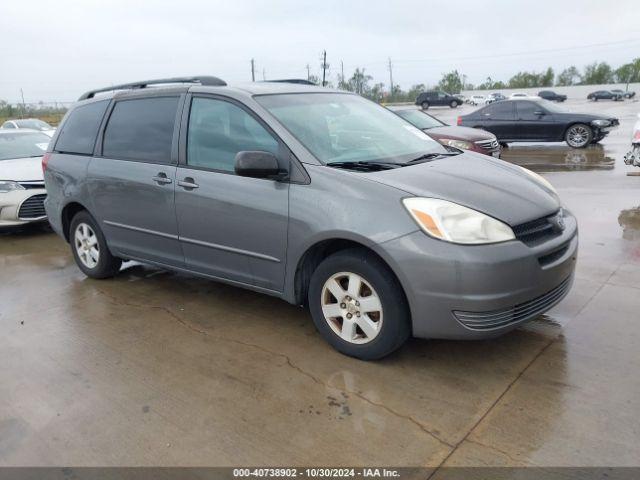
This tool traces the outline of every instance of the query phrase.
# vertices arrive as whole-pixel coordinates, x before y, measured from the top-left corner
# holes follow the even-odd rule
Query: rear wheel
[[[565,140],[568,145],[573,148],[583,148],[587,146],[592,141],[593,137],[593,133],[592,128],[585,124],[575,124],[568,128],[565,134]]]
[[[450,102],[450,108],[456,108],[458,106],[458,102],[455,100],[454,100]]]
[[[88,276],[92,278],[101,279],[114,276],[119,270],[122,264],[122,260],[112,255],[107,246],[105,238],[98,224],[90,214],[86,211],[81,211],[74,216],[72,220],[69,235],[72,253],[79,268]]]
[[[423,101],[425,102],[422,102],[421,106],[423,110],[427,110],[429,107],[429,102],[427,101]]]
[[[410,313],[402,288],[394,275],[382,261],[368,252],[358,249],[349,249],[334,254],[324,260],[314,271],[309,285],[308,302],[314,323],[325,340],[341,353],[364,360],[370,360],[382,358],[400,347],[410,335]]]

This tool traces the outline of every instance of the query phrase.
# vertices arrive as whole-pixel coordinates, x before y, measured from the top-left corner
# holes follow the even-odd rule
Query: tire
[[[589,125],[578,123],[570,126],[565,133],[565,140],[568,145],[573,148],[584,148],[590,144],[594,138],[593,131]]]
[[[421,103],[421,106],[423,110],[427,110],[429,107],[429,102],[427,101],[425,101]]]
[[[109,250],[104,236],[98,224],[92,216],[86,211],[80,211],[72,218],[69,235],[71,250],[77,265],[84,274],[91,278],[98,279],[110,278],[116,275],[120,269],[123,260],[113,256]]]
[[[458,102],[454,100],[450,102],[450,108],[455,109],[453,108],[457,108],[458,104]]]
[[[315,326],[326,341],[337,350],[346,355],[364,360],[373,360],[382,358],[399,348],[407,339],[411,333],[409,308],[403,290],[392,271],[377,257],[361,249],[348,249],[336,253],[328,257],[320,263],[312,275],[308,291],[308,303]],[[348,315],[350,328],[345,330]],[[369,313],[359,311],[370,307]],[[359,290],[354,290],[356,284],[360,285]],[[369,306],[364,306],[365,300]]]

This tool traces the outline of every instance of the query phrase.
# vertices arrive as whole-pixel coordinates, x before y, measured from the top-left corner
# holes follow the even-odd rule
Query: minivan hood
[[[23,181],[42,181],[43,179],[42,164],[41,163],[42,157],[34,157],[32,158],[27,158],[4,160],[0,160],[0,180],[8,180],[20,182]]]
[[[365,174],[369,179],[394,187],[416,196],[437,198],[451,201],[482,212],[513,226],[555,213],[560,207],[559,199],[518,167],[471,152],[466,152],[453,157],[449,157],[415,165]]]

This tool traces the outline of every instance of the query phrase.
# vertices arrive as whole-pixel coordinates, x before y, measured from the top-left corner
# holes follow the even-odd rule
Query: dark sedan
[[[589,114],[573,113],[555,104],[545,100],[517,99],[498,102],[479,109],[466,116],[458,117],[457,125],[483,129],[495,134],[499,142],[503,143],[516,142],[559,142],[564,141],[573,148],[582,148],[601,140],[609,133],[610,129],[620,124],[617,118]]]
[[[439,91],[427,91],[427,92],[420,93],[416,99],[415,104],[420,106],[425,110],[432,106],[448,106],[455,109],[458,106],[463,104],[463,101],[460,97]]]
[[[559,102],[563,102],[567,100],[567,96],[562,94],[559,94],[553,91],[549,90],[545,90],[538,92],[538,96],[546,100]]]
[[[464,150],[467,150],[499,158],[501,150],[499,143],[495,135],[486,131],[464,127],[450,126],[423,111],[413,107],[389,107],[389,109],[412,124],[426,133],[432,138],[442,144]]]
[[[619,101],[623,99],[623,95],[609,90],[599,90],[588,94],[587,99],[595,101],[602,100],[608,100]]]
[[[630,99],[634,97],[635,97],[635,91],[624,91],[620,89],[612,89],[611,92],[614,93],[622,95],[625,98]]]

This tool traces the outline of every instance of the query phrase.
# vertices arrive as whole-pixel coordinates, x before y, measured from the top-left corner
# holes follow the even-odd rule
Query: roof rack
[[[86,92],[80,96],[79,101],[92,98],[98,93],[118,90],[139,89],[145,88],[151,85],[156,85],[180,83],[197,83],[204,86],[227,86],[226,82],[217,77],[211,76],[195,76],[193,77],[179,77],[141,81],[107,87]]]
[[[286,83],[296,84],[307,85],[312,85],[316,86],[316,84],[306,79],[299,79],[293,78],[291,79],[280,79],[268,80],[264,80],[264,82]]]

